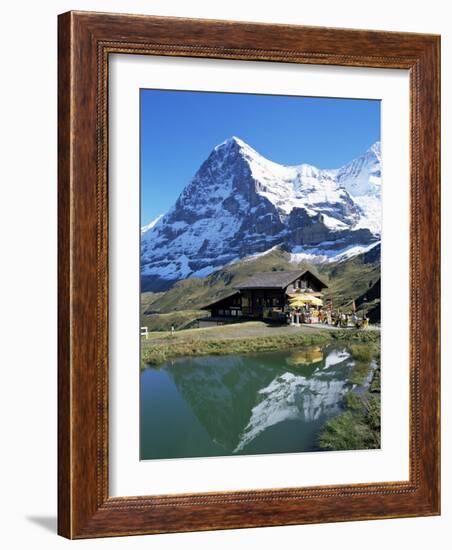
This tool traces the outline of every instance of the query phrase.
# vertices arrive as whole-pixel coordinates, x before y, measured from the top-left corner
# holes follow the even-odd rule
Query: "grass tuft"
[[[319,447],[324,450],[345,450],[378,449],[381,445],[381,435],[380,431],[381,425],[381,401],[379,391],[370,392],[370,391],[360,394],[350,390],[344,397],[345,412],[327,422],[319,438]],[[371,385],[380,375],[380,368],[376,368]]]

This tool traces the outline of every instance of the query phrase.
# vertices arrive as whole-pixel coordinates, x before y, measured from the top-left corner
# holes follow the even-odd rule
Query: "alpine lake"
[[[364,362],[355,357],[349,346],[335,343],[322,346],[312,346],[275,352],[249,353],[241,355],[189,357],[170,360],[158,366],[149,366],[140,372],[140,456],[141,460],[156,459],[310,452],[324,450],[319,444],[319,438],[328,421],[345,412],[344,398],[352,393],[357,397],[367,392],[373,380],[378,363],[370,354]]]

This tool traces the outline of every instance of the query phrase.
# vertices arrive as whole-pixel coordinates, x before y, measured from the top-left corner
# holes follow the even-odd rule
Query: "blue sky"
[[[380,100],[321,98],[209,92],[174,91],[141,89],[141,137],[141,225],[145,224],[169,210],[181,192],[216,145],[234,135],[242,139],[268,159],[283,164],[291,165],[309,163],[321,168],[338,168],[363,153],[376,141],[380,139]]]

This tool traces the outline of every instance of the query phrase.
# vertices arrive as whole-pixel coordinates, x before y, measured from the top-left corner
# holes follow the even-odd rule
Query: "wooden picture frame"
[[[433,35],[293,26],[82,12],[70,12],[59,16],[58,173],[58,207],[59,211],[58,278],[59,305],[58,328],[58,456],[58,533],[69,538],[80,538],[281,525],[432,515],[440,514],[440,274],[440,38]],[[108,489],[108,137],[108,65],[110,53],[199,57],[362,67],[408,69],[410,74],[411,132],[410,233],[410,481],[216,493],[131,497],[110,497]]]

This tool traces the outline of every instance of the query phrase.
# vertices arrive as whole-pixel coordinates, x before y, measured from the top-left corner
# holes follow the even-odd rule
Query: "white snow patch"
[[[262,257],[267,255],[273,251],[277,250],[279,248],[279,244],[274,246],[262,252],[252,254],[244,258],[244,261],[251,261],[256,259],[257,258]],[[238,259],[234,259],[230,264],[235,263],[239,260]]]
[[[325,214],[323,214],[323,223],[330,229],[331,229],[335,231],[339,231],[348,229],[348,226],[344,223],[332,217]]]
[[[330,367],[341,363],[350,357],[350,353],[349,353],[345,350],[339,351],[333,350],[326,356],[325,361],[325,368],[329,368]]]
[[[180,255],[177,260],[168,262],[162,265],[158,265],[145,264],[142,269],[142,274],[158,276],[161,278],[169,280],[187,278],[192,272],[189,266],[189,260],[186,255]]]
[[[156,218],[146,225],[141,227],[141,235],[142,235],[151,229],[160,221],[164,214],[162,214],[156,217]]]
[[[241,451],[254,439],[268,428],[286,420],[304,419],[306,421],[314,421],[322,415],[337,409],[340,397],[345,391],[345,381],[323,380],[316,378],[308,379],[302,376],[297,376],[292,373],[287,372],[272,381],[268,386],[258,392],[264,399],[252,409],[250,420],[242,433],[238,444],[234,452]]]
[[[314,263],[330,263],[343,261],[358,255],[369,251],[378,245],[380,241],[365,245],[353,245],[340,249],[330,249],[322,247],[293,247],[289,262],[294,263],[299,263],[303,261],[308,261]]]
[[[197,277],[201,278],[202,277],[206,277],[212,273],[217,269],[220,269],[218,268],[219,267],[215,268],[213,266],[209,265],[210,266],[205,266],[205,267],[191,273],[190,277]]]

